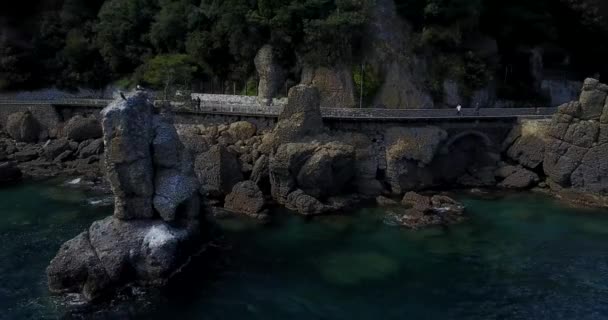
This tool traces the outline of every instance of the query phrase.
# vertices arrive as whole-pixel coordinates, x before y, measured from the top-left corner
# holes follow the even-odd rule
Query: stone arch
[[[449,138],[441,150],[443,153],[447,153],[449,149],[453,144],[462,139],[468,136],[475,136],[481,138],[484,144],[487,149],[493,149],[494,144],[491,138],[486,134],[482,132],[475,130],[466,130],[468,131],[461,132]]]

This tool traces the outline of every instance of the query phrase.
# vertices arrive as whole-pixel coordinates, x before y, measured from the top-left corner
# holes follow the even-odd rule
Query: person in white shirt
[[[463,115],[462,114],[461,111],[462,107],[459,103],[459,105],[457,105],[456,109],[458,117],[459,116]]]

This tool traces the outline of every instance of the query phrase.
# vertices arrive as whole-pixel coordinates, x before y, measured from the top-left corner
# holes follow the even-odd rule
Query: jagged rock
[[[186,230],[174,228],[159,220],[144,220],[122,221],[112,217],[94,222],[89,229],[63,245],[58,254],[51,262],[47,270],[50,290],[57,293],[76,292],[82,291],[87,299],[92,300],[99,297],[115,287],[134,281],[143,284],[160,284],[166,281],[171,275],[185,260],[186,256],[180,250],[192,237]]]
[[[584,84],[582,93],[578,102],[569,103],[559,107],[558,112],[552,119],[552,128],[550,132],[542,168],[549,179],[548,184],[557,192],[570,191],[600,196],[608,196],[608,168],[605,164],[605,157],[608,155],[605,126],[602,122],[603,117],[607,109],[608,86],[604,85],[593,79],[587,79]]]
[[[421,195],[417,193],[413,192],[407,192],[404,196],[401,201],[402,204],[422,212],[430,211],[431,207],[431,200],[429,197]]]
[[[256,161],[253,167],[250,179],[257,184],[260,189],[265,192],[270,192],[269,162],[269,158],[265,155],[261,155]]]
[[[10,162],[4,162],[0,164],[0,186],[12,183],[19,181],[22,177],[22,173],[20,169]]]
[[[40,135],[41,129],[40,125],[34,117],[31,112],[27,111],[28,112],[21,112],[13,113],[8,117],[5,130],[12,138],[20,142],[34,142],[38,141]]]
[[[376,204],[380,206],[398,206],[399,204],[398,202],[389,198],[383,196],[379,196],[377,197],[376,198]]]
[[[69,141],[65,138],[60,138],[62,139],[51,140],[46,143],[43,147],[43,154],[46,159],[50,160],[54,159],[64,152],[70,149],[70,145]]]
[[[263,210],[265,202],[263,194],[255,182],[248,180],[236,184],[233,188],[231,193],[226,196],[224,206],[225,208],[233,211],[250,215],[257,215]]]
[[[535,120],[531,121],[525,121],[512,130],[509,136],[505,142],[506,153],[508,157],[516,161],[526,167],[532,169],[536,169],[542,162],[544,158],[545,146],[547,142],[548,134],[551,128],[550,122]],[[513,141],[508,142],[509,138]]]
[[[597,79],[586,79],[583,85],[583,89],[580,96],[579,101],[581,105],[581,111],[580,118],[585,120],[592,119],[599,119],[602,114],[608,91],[608,85],[602,84]]]
[[[303,67],[301,84],[312,85],[319,90],[320,96],[320,108],[351,108],[358,104],[355,95],[355,91],[352,73],[349,67],[345,65],[339,65],[330,67]]]
[[[55,158],[54,161],[55,163],[59,163],[67,161],[72,156],[74,152],[71,150],[66,150]]]
[[[287,104],[279,116],[279,120],[274,130],[272,137],[272,145],[277,146],[283,143],[292,142],[296,142],[307,136],[313,136],[323,132],[324,128],[319,105],[320,100],[318,90],[314,87],[303,85],[299,85],[289,89],[289,99]]]
[[[299,213],[303,215],[316,215],[321,214],[327,211],[328,209],[325,205],[315,198],[298,189],[290,193],[286,198],[285,207],[291,210],[297,211]]]
[[[532,187],[535,184],[539,182],[539,178],[537,174],[523,168],[515,168],[514,172],[507,176],[503,181],[498,184],[498,186],[503,188],[518,189],[523,189]]]
[[[543,168],[546,175],[554,182],[565,187],[569,186],[571,182],[570,177],[572,173],[579,165],[588,149],[576,146],[557,139],[553,139],[549,141],[543,162]]]
[[[196,193],[199,187],[199,183],[194,175],[181,172],[177,169],[169,169],[165,170],[159,170],[156,174],[154,182],[155,190],[153,201],[154,207],[162,219],[169,222],[176,220],[177,209],[180,205],[193,197],[198,197]]]
[[[406,159],[413,160],[425,165],[430,163],[433,159],[438,150],[439,145],[447,138],[447,132],[439,127],[428,126],[426,127],[393,127],[386,130],[385,135],[387,146],[387,158],[397,158],[401,157]]]
[[[459,202],[449,197],[441,195],[435,195],[431,197],[424,196],[413,192],[407,192],[402,200],[402,204],[410,208],[394,212],[390,212],[386,219],[388,223],[404,226],[409,228],[416,229],[437,225],[453,224],[463,220],[464,206]]]
[[[201,186],[200,190],[201,194],[213,197],[222,197],[230,192],[235,184],[244,180],[240,165],[236,155],[228,151],[227,148],[221,145],[215,145],[209,149],[209,151],[203,153],[198,156],[195,161],[195,171]]]
[[[104,146],[103,139],[94,139],[96,140],[86,141],[82,142],[79,147],[77,151],[79,157],[85,159],[83,158],[88,158],[92,156],[99,155],[101,155],[104,151]]]
[[[87,118],[77,115],[68,120],[68,121],[63,128],[64,136],[72,140],[79,142],[90,139],[94,139],[101,138],[103,134],[100,122],[94,118]]]
[[[373,198],[383,193],[384,188],[380,181],[377,180],[377,176],[379,163],[375,150],[370,138],[363,134],[354,133],[356,134],[348,134],[339,138],[339,140],[354,147],[355,151],[355,173],[353,182],[359,194],[366,197]]]
[[[127,100],[115,100],[102,111],[102,121],[104,142],[107,147],[105,154],[105,169],[115,197],[115,216],[121,219],[153,218],[152,197],[154,193],[154,186],[153,182],[154,172],[150,145],[154,135],[152,121],[153,105],[147,100],[147,96],[143,92],[138,92]]]
[[[572,172],[571,178],[571,187],[582,192],[589,192],[595,194],[608,195],[608,144],[603,144],[596,147],[593,147],[589,149],[582,159],[579,166]]]
[[[29,148],[15,153],[14,152],[13,157],[14,159],[19,162],[25,162],[33,160],[39,157],[39,154],[37,150],[33,148]]]
[[[272,45],[264,45],[257,53],[254,59],[254,63],[259,77],[258,96],[263,99],[268,99],[270,100],[274,98],[282,87],[285,79],[285,72],[276,59]]]
[[[390,128],[385,132],[386,146],[386,159],[387,165],[386,176],[393,192],[397,194],[402,193],[403,190],[411,189],[415,187],[423,187],[433,183],[433,177],[431,173],[423,168],[433,160],[438,152],[440,144],[447,138],[447,134],[443,129],[436,127],[429,126],[427,127],[396,127]]]
[[[105,290],[110,286],[111,281],[106,271],[101,264],[97,255],[89,240],[89,232],[85,231],[63,244],[47,269],[48,283],[50,291],[56,293],[82,292],[88,300],[92,300],[102,295]]]
[[[179,206],[190,201],[189,204],[198,204],[198,197],[197,192],[199,188],[199,184],[193,168],[193,162],[190,154],[185,148],[181,142],[171,120],[166,117],[154,116],[153,120],[154,132],[154,137],[151,144],[152,150],[152,157],[155,167],[154,187],[155,191],[153,202],[154,207],[162,219],[169,222],[176,220],[177,210]],[[186,212],[184,218],[191,220],[192,212]],[[198,208],[190,208],[186,211],[196,210]]]
[[[234,139],[239,140],[245,140],[249,139],[255,135],[257,131],[257,129],[255,125],[247,121],[240,121],[231,123],[227,131]]]
[[[115,289],[130,283],[142,285],[164,285],[173,274],[180,271],[198,245],[199,236],[198,223],[200,205],[197,192],[198,183],[193,171],[191,157],[180,142],[170,120],[164,115],[153,115],[152,106],[144,92],[138,92],[125,99],[116,100],[102,111],[104,140],[108,150],[105,155],[105,169],[115,197],[114,215],[93,223],[89,229],[63,245],[47,269],[49,287],[52,292],[82,294],[88,301],[112,293]],[[85,159],[78,159],[73,162],[95,161],[96,155]]]
[[[508,165],[506,165],[498,168],[495,172],[495,176],[501,179],[504,179],[513,174],[520,169],[516,166]]]
[[[341,193],[354,176],[355,172],[355,152],[352,146],[334,142],[330,142],[315,149],[313,154],[306,161],[297,174],[297,185],[306,193],[314,197],[325,197],[335,195]]]
[[[288,143],[279,146],[276,152],[270,157],[269,166],[269,171],[271,186],[271,193],[274,199],[280,203],[284,204],[289,194],[297,188],[296,177],[304,163],[311,157],[317,146],[305,143]]]

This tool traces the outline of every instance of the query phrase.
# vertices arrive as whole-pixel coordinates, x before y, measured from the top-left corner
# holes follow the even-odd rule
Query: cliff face
[[[594,205],[608,205],[608,157],[608,86],[594,79],[587,79],[584,84],[579,99],[562,105],[549,123],[536,121],[525,122],[514,130],[505,142],[505,153],[507,157],[530,170],[534,170],[540,175],[545,177],[547,185],[558,195],[577,202]]]
[[[543,163],[544,169],[553,187],[566,189],[578,192],[600,195],[608,195],[608,134],[608,105],[606,101],[608,90],[608,86],[592,79],[586,79],[579,100],[561,106],[553,119]]]
[[[394,0],[378,0],[374,5],[364,38],[364,61],[369,64],[381,75],[382,83],[374,100],[374,105],[383,105],[389,108],[432,108],[434,104],[432,98],[424,86],[427,71],[425,62],[414,55],[412,51],[412,42],[409,25],[397,13]]]

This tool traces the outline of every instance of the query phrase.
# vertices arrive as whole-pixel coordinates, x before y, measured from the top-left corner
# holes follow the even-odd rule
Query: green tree
[[[190,56],[183,54],[164,54],[156,56],[145,63],[141,68],[142,80],[149,86],[155,89],[162,90],[165,99],[173,95],[178,90],[186,89],[196,74],[199,70],[197,64],[192,60]]]
[[[99,11],[99,21],[96,27],[97,39],[97,44],[101,54],[112,71],[118,76],[130,73],[148,57],[152,55],[151,46],[147,37],[150,25],[156,12],[156,4],[154,0],[107,0]]]

